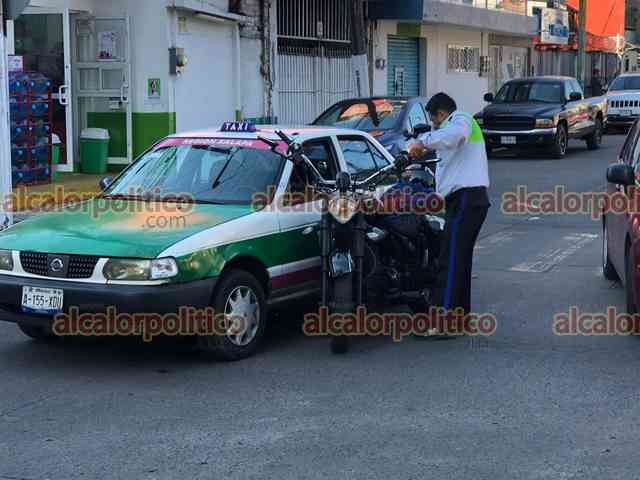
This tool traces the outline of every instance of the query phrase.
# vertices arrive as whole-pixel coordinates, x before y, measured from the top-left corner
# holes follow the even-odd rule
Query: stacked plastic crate
[[[12,161],[12,181],[14,186],[50,183],[51,179],[52,144],[52,133],[51,129],[53,116],[52,82],[40,73],[11,73],[10,78],[10,106]]]

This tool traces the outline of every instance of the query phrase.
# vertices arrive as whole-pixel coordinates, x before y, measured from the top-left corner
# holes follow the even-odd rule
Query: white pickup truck
[[[616,78],[611,84],[606,95],[608,106],[608,130],[626,129],[632,125],[640,115],[640,74],[625,74]]]

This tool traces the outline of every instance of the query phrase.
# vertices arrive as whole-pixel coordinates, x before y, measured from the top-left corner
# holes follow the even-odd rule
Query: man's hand
[[[418,141],[409,146],[408,152],[410,159],[415,161],[419,161],[424,158],[428,151],[423,144],[423,143]]]

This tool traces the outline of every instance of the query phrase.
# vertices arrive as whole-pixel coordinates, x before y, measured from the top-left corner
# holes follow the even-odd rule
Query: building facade
[[[373,72],[372,91],[373,95],[419,95],[430,96],[442,90],[454,97],[461,109],[474,113],[482,109],[485,104],[483,98],[485,93],[497,90],[504,81],[526,75],[529,63],[529,52],[535,32],[536,20],[526,10],[524,1],[513,0],[505,2],[424,0],[419,19],[394,19],[393,9],[384,10],[376,19],[376,11],[371,19],[371,44]]]
[[[64,148],[59,171],[72,171],[79,158],[78,145],[82,131],[87,128],[105,128],[110,134],[109,163],[116,165],[129,163],[158,139],[170,133],[215,125],[225,121],[244,118],[262,120],[273,115],[272,60],[270,33],[271,9],[275,2],[255,0],[230,1],[226,0],[31,0],[23,14],[9,25],[8,54],[19,58],[26,70],[42,72],[54,82],[54,133],[60,138]]]

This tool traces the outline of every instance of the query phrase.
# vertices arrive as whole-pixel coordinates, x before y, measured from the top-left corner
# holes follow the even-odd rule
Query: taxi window
[[[339,142],[347,167],[348,172],[357,180],[362,180],[370,176],[389,163],[381,157],[381,154],[374,155],[371,147],[366,139],[357,137],[339,137]]]
[[[337,172],[337,164],[330,139],[323,139],[305,142],[303,146],[304,152],[322,176],[327,180],[335,180]]]

